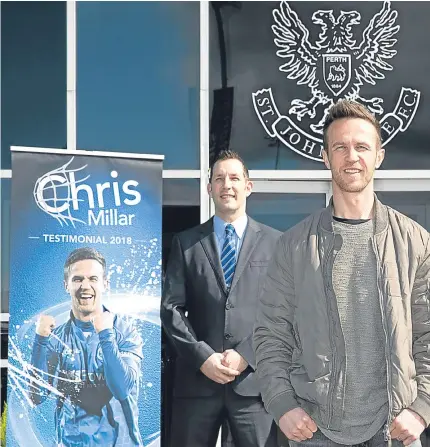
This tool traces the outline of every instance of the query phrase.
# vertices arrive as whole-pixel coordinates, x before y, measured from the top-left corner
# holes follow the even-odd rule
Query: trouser
[[[261,398],[241,396],[235,393],[230,386],[224,386],[224,392],[214,396],[185,398],[174,398],[173,405],[171,435],[171,447],[215,447],[219,431],[223,422],[227,419],[235,447],[277,447],[276,426],[272,418],[264,409]]]
[[[345,444],[339,444],[334,442],[329,439],[318,429],[311,439],[305,441],[297,442],[289,440],[288,442],[290,447],[343,447]],[[384,437],[383,426],[377,433],[376,435],[369,440],[363,443],[354,445],[351,447],[384,447],[388,445],[388,443]],[[391,447],[404,447],[403,442],[396,440],[391,440]],[[422,445],[419,439],[410,444],[410,447],[421,447]],[[283,446],[288,444],[280,444]]]

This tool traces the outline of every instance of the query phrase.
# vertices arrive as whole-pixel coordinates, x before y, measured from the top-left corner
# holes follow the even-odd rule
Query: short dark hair
[[[68,278],[70,267],[72,265],[79,261],[86,260],[95,260],[101,264],[103,268],[104,274],[106,277],[106,263],[105,259],[102,254],[93,248],[87,247],[82,247],[75,250],[71,252],[66,260],[64,267],[64,280],[67,280]]]
[[[238,153],[231,150],[223,150],[215,157],[210,167],[210,171],[209,182],[211,182],[213,174],[213,170],[216,163],[219,162],[226,160],[233,159],[237,160],[241,163],[243,167],[243,171],[245,179],[249,179],[249,172],[245,164],[245,163]]]
[[[323,145],[328,155],[328,142],[327,135],[329,127],[334,121],[346,118],[359,118],[367,121],[373,125],[377,133],[380,145],[382,144],[381,129],[379,121],[365,106],[355,101],[342,99],[344,100],[340,100],[329,109],[328,114],[325,120],[323,128]]]

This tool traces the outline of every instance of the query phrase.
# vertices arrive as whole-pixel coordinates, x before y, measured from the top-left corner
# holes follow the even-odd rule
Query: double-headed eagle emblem
[[[299,121],[307,115],[311,120],[317,116],[317,109],[322,106],[322,119],[316,124],[311,124],[311,129],[317,133],[321,133],[327,111],[340,97],[364,103],[374,114],[383,114],[382,98],[376,97],[367,100],[360,95],[360,88],[365,82],[375,86],[377,81],[385,78],[384,72],[394,69],[388,62],[397,52],[394,48],[397,41],[395,37],[400,27],[396,23],[397,11],[391,9],[390,1],[385,1],[381,9],[371,20],[364,31],[361,40],[358,44],[353,32],[353,26],[360,23],[361,15],[356,11],[342,11],[336,19],[332,10],[317,10],[312,17],[313,23],[322,27],[318,39],[314,44],[310,42],[308,30],[287,2],[283,1],[278,9],[272,10],[275,23],[271,26],[275,37],[274,41],[278,48],[276,55],[285,61],[279,68],[288,78],[296,81],[298,85],[306,85],[310,88],[312,96],[310,100],[293,99],[289,113],[296,116]]]

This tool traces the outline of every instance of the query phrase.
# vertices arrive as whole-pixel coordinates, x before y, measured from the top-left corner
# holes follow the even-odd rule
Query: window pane
[[[1,254],[0,252],[1,260],[1,313],[9,313],[9,267],[10,245],[9,237],[10,229],[10,207],[11,185],[11,179],[1,179],[0,188],[1,210],[1,220],[0,224],[1,232]]]
[[[114,2],[77,2],[77,142],[80,149],[162,154],[166,156],[164,168],[191,169],[199,167],[199,2]]]
[[[247,1],[241,2],[212,2],[210,21],[210,82],[212,122],[211,142],[215,145],[230,146],[241,154],[251,169],[322,169],[324,164],[311,158],[320,159],[320,147],[321,127],[327,108],[340,98],[349,97],[370,107],[384,123],[384,136],[395,136],[387,145],[387,157],[383,164],[383,169],[429,169],[428,130],[430,103],[426,98],[430,96],[428,44],[430,37],[428,18],[430,11],[430,2],[366,2],[292,1],[284,2]],[[373,43],[364,41],[364,31],[374,18],[376,26],[383,26],[377,19],[390,13],[380,12],[384,4],[399,14],[392,26],[401,25],[390,38],[392,57],[383,56],[384,66],[364,52],[368,66],[364,66],[359,48],[365,48]],[[218,41],[219,29],[214,8],[221,9],[222,26],[225,36],[225,59]],[[360,20],[346,19],[344,11],[355,11]],[[339,28],[339,39],[335,44],[334,20]],[[343,59],[332,58],[335,53],[344,55]],[[233,118],[229,137],[229,118]],[[234,8],[233,3],[240,4],[240,8]]]
[[[251,217],[260,222],[282,231],[289,229],[314,212],[325,207],[325,194],[281,193],[253,193],[247,200],[247,212]]]
[[[8,332],[9,322],[7,321],[2,321],[0,322],[1,340],[1,354],[0,358],[3,359],[7,359],[8,355]]]
[[[199,179],[163,179],[163,213],[162,220],[163,236],[162,240],[163,244],[163,271],[165,270],[170,251],[173,236],[177,233],[193,227],[200,223],[200,210]]]
[[[200,179],[182,179],[171,178],[167,179],[163,179],[163,206],[200,206],[200,190],[199,192]]]
[[[66,122],[66,2],[18,2],[1,2],[1,169],[11,169],[10,145],[52,148],[65,148],[67,139]]]
[[[6,393],[7,385],[7,368],[1,368],[1,412],[3,413],[4,404],[6,400],[6,399],[7,391]]]
[[[421,191],[413,192],[377,192],[377,196],[381,202],[393,208],[411,218],[417,222],[429,231],[430,231],[430,192]]]

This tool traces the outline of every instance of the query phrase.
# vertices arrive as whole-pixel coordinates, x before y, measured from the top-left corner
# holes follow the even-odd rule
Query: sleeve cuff
[[[296,399],[293,391],[286,391],[280,394],[279,394],[270,401],[266,406],[268,411],[274,418],[277,424],[279,425],[279,421],[282,416],[289,411],[300,406]]]
[[[197,369],[200,369],[203,364],[211,355],[215,353],[215,351],[208,345],[204,342],[199,342],[200,345],[195,358],[195,362],[194,363]]]
[[[49,341],[50,337],[51,336],[42,336],[38,334],[36,334],[35,337],[35,342],[39,344],[40,345],[44,346],[48,346]]]
[[[409,409],[414,412],[418,414],[425,422],[427,428],[430,424],[430,399],[427,395],[420,393],[418,393],[418,395],[415,401],[410,405]]]
[[[243,342],[239,343],[234,349],[243,357],[248,364],[249,368],[250,366],[254,372],[256,368],[255,361],[255,355],[253,349],[249,340],[248,339]]]
[[[115,336],[114,330],[112,328],[108,328],[103,330],[98,333],[99,338],[100,342],[106,341],[110,339]]]

